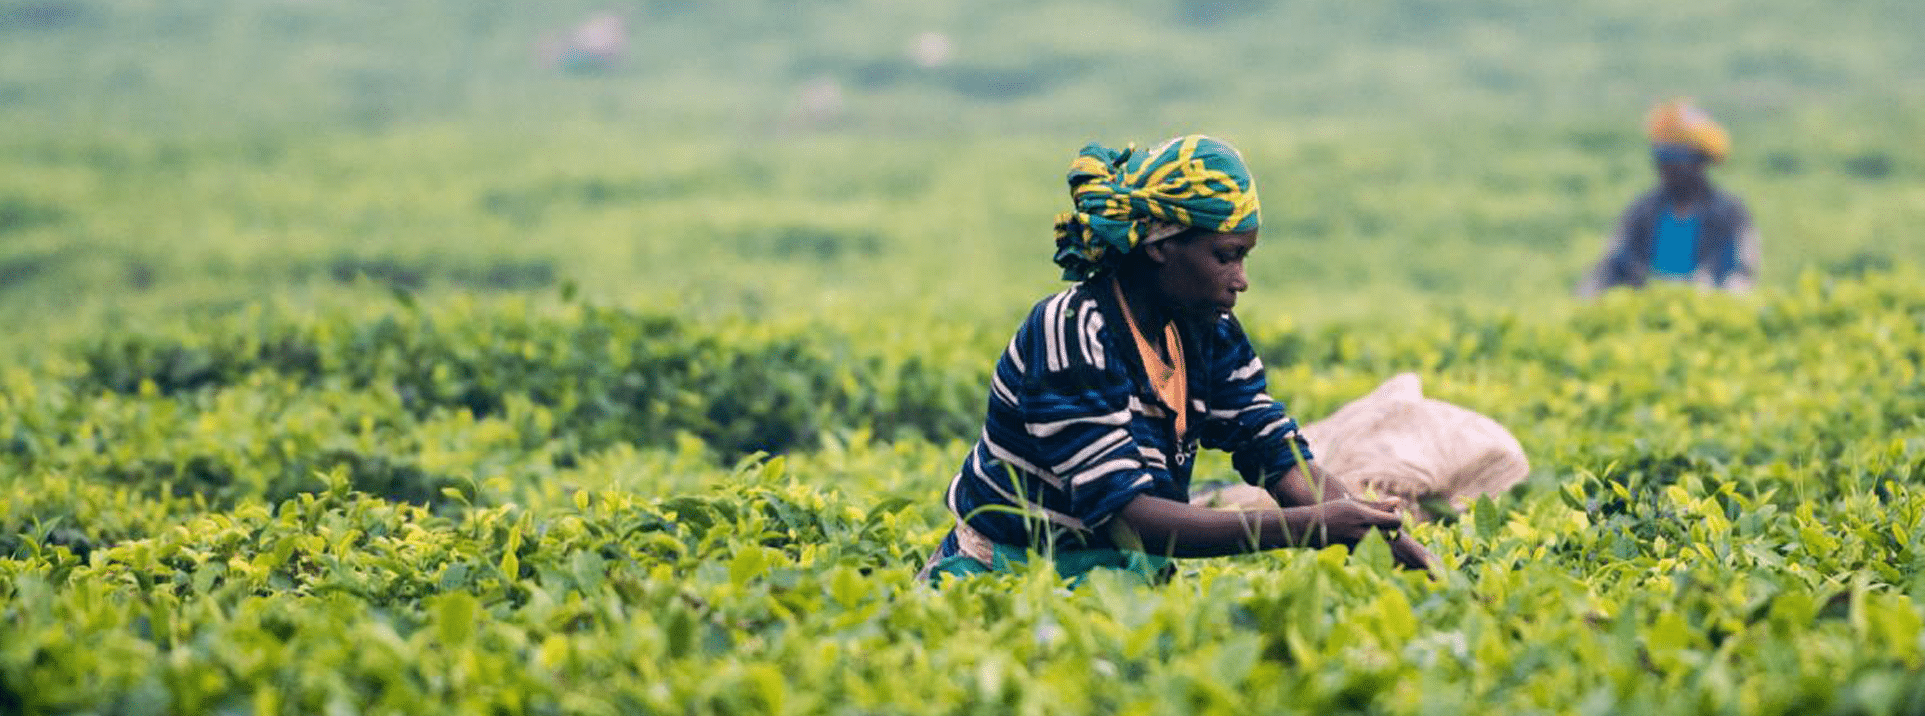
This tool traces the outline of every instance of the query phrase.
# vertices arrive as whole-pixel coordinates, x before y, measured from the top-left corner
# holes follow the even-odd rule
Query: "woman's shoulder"
[[[1746,204],[1739,196],[1719,186],[1713,186],[1711,190],[1711,204],[1713,211],[1735,220],[1748,220],[1749,214]]]
[[[1654,217],[1661,207],[1663,194],[1661,187],[1652,187],[1638,194],[1625,206],[1620,215],[1621,221],[1630,222],[1642,218]]]
[[[1082,282],[1042,298],[1033,305],[1025,320],[1025,328],[1053,325],[1067,322],[1082,323],[1094,320],[1100,324],[1103,311],[1098,292],[1091,289],[1088,282]]]
[[[1092,287],[1094,280],[1078,283],[1041,299],[1032,308],[1016,337],[1016,343],[1024,345],[1042,359],[1042,363],[1052,370],[1086,366],[1105,368],[1114,352],[1114,339],[1110,333],[1111,320],[1106,319],[1101,294]]]
[[[1087,281],[1073,284],[1059,291],[1040,298],[1033,305],[1029,315],[1031,319],[1044,315],[1054,315],[1059,316],[1095,301],[1096,292],[1089,287],[1092,282]]]

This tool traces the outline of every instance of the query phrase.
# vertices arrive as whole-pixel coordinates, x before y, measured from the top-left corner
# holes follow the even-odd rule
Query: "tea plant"
[[[885,408],[927,357],[881,332],[701,326],[572,303],[552,311],[428,305],[304,318],[266,314],[72,344],[5,376],[0,461],[0,701],[18,713],[409,712],[432,710],[586,713],[1328,712],[1904,712],[1925,704],[1917,675],[1925,665],[1925,492],[1920,367],[1925,295],[1908,275],[1838,283],[1812,277],[1793,290],[1742,301],[1672,290],[1618,295],[1555,320],[1476,312],[1437,315],[1426,330],[1389,334],[1341,324],[1310,331],[1252,323],[1277,393],[1314,418],[1396,370],[1418,370],[1431,393],[1487,412],[1517,431],[1537,469],[1522,487],[1415,531],[1445,559],[1446,575],[1435,581],[1393,569],[1383,544],[1191,562],[1160,588],[1099,578],[1071,593],[1046,569],[925,586],[912,577],[951,519],[936,500],[976,418],[970,405],[921,404],[936,419],[907,429]],[[746,412],[731,422],[674,422],[674,411],[573,412],[637,389],[622,375],[653,359],[648,375],[759,396],[811,384],[806,410]],[[960,362],[915,377],[914,396],[977,392],[986,366]],[[739,456],[742,426],[798,437],[781,457]],[[703,395],[632,404],[703,407]],[[1228,469],[1215,457],[1198,474],[1224,478]]]

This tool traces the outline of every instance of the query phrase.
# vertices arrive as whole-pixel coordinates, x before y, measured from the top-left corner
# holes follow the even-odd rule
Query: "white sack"
[[[1424,397],[1419,378],[1413,373],[1395,375],[1367,395],[1350,402],[1331,415],[1302,428],[1318,465],[1343,480],[1353,494],[1372,493],[1400,497],[1419,518],[1426,518],[1419,506],[1425,498],[1443,500],[1459,511],[1480,495],[1498,495],[1524,479],[1530,471],[1522,446],[1506,428],[1486,416],[1450,403]]]

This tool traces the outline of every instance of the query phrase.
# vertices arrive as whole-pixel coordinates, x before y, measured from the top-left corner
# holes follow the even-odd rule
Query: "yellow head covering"
[[[1680,98],[1660,104],[1652,109],[1647,118],[1648,135],[1653,143],[1683,144],[1697,149],[1710,157],[1713,162],[1721,162],[1729,151],[1729,139],[1725,130],[1688,99]]]

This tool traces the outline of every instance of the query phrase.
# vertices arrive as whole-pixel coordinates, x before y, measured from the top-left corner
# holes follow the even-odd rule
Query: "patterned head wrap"
[[[1647,129],[1651,141],[1656,144],[1677,144],[1689,146],[1705,154],[1714,162],[1721,162],[1729,151],[1729,140],[1725,130],[1688,99],[1679,98],[1659,105],[1652,109],[1647,118]]]
[[[1259,224],[1259,203],[1254,180],[1239,153],[1225,142],[1201,135],[1176,137],[1144,153],[1131,146],[1119,151],[1092,143],[1085,146],[1071,164],[1068,180],[1075,209],[1057,216],[1055,226],[1057,251],[1054,257],[1066,280],[1083,280],[1103,274],[1137,247],[1195,228],[1224,233],[1255,231]]]

